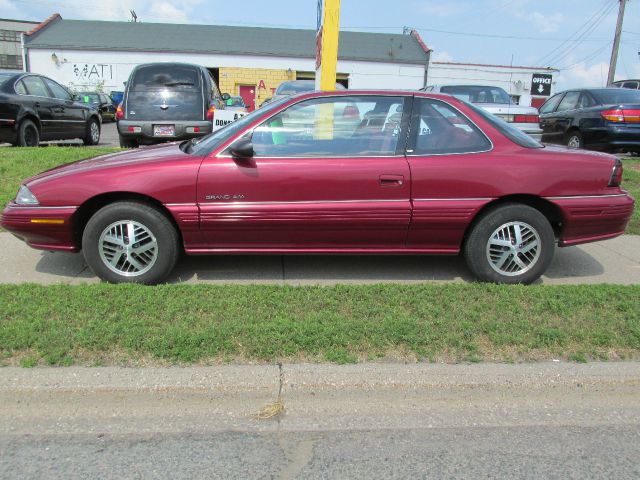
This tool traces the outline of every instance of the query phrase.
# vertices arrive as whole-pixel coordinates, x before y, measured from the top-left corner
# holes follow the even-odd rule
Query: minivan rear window
[[[194,89],[200,86],[198,70],[187,66],[173,65],[152,65],[141,67],[136,70],[132,79],[130,88],[134,90],[138,89],[161,88],[165,88],[170,87],[184,89]]]

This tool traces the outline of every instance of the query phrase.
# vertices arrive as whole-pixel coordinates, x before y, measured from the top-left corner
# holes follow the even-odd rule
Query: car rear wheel
[[[138,143],[136,140],[127,138],[120,136],[119,137],[120,148],[138,148]]]
[[[87,125],[85,135],[83,138],[83,143],[86,145],[98,145],[100,138],[100,124],[98,120],[94,118],[89,120]]]
[[[132,283],[155,284],[165,279],[173,269],[179,255],[179,238],[176,230],[167,217],[155,208],[143,203],[126,201],[114,203],[103,207],[90,218],[83,233],[82,246],[86,262],[97,276],[106,281],[113,283]]]
[[[566,143],[568,147],[574,149],[578,149],[583,148],[583,138],[580,132],[576,130],[568,132],[567,136]]]
[[[553,257],[555,244],[554,232],[549,222],[543,214],[531,207],[519,204],[506,204],[490,211],[477,221],[470,233],[465,244],[464,251],[465,259],[471,271],[478,279],[489,282],[513,284],[517,283],[528,284],[538,279],[547,269]]]
[[[37,147],[39,144],[39,131],[36,125],[33,121],[29,120],[23,120],[19,126],[18,135],[18,141],[16,145],[26,147]]]

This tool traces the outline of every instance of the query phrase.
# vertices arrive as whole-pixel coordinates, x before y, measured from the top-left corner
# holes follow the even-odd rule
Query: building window
[[[19,55],[12,55],[0,54],[0,69],[6,68],[7,69],[22,69],[23,65],[22,64],[22,57]]]
[[[11,42],[15,42],[19,43],[21,39],[20,38],[22,32],[18,31],[6,30],[0,30],[0,41]]]

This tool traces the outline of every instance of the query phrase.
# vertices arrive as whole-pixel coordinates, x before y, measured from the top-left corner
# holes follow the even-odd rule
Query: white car
[[[528,134],[536,140],[540,141],[542,136],[542,130],[539,124],[538,110],[534,107],[517,105],[511,102],[511,98],[505,90],[499,87],[491,86],[469,85],[434,85],[425,87],[421,90],[429,92],[450,94],[460,99],[477,105],[508,122],[517,128]]]

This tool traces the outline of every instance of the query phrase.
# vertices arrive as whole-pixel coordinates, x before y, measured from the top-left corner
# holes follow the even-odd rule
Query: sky
[[[340,30],[402,33],[404,27],[415,28],[428,46],[434,50],[431,60],[528,66],[550,66],[562,70],[556,76],[556,89],[603,86],[606,81],[619,4],[617,0],[341,0]],[[315,29],[317,0],[0,0],[0,17],[41,21],[57,11],[65,19],[80,19],[126,21],[130,19],[130,10],[134,9],[140,21],[302,28]],[[640,78],[640,0],[629,0],[625,12],[616,79]]]

